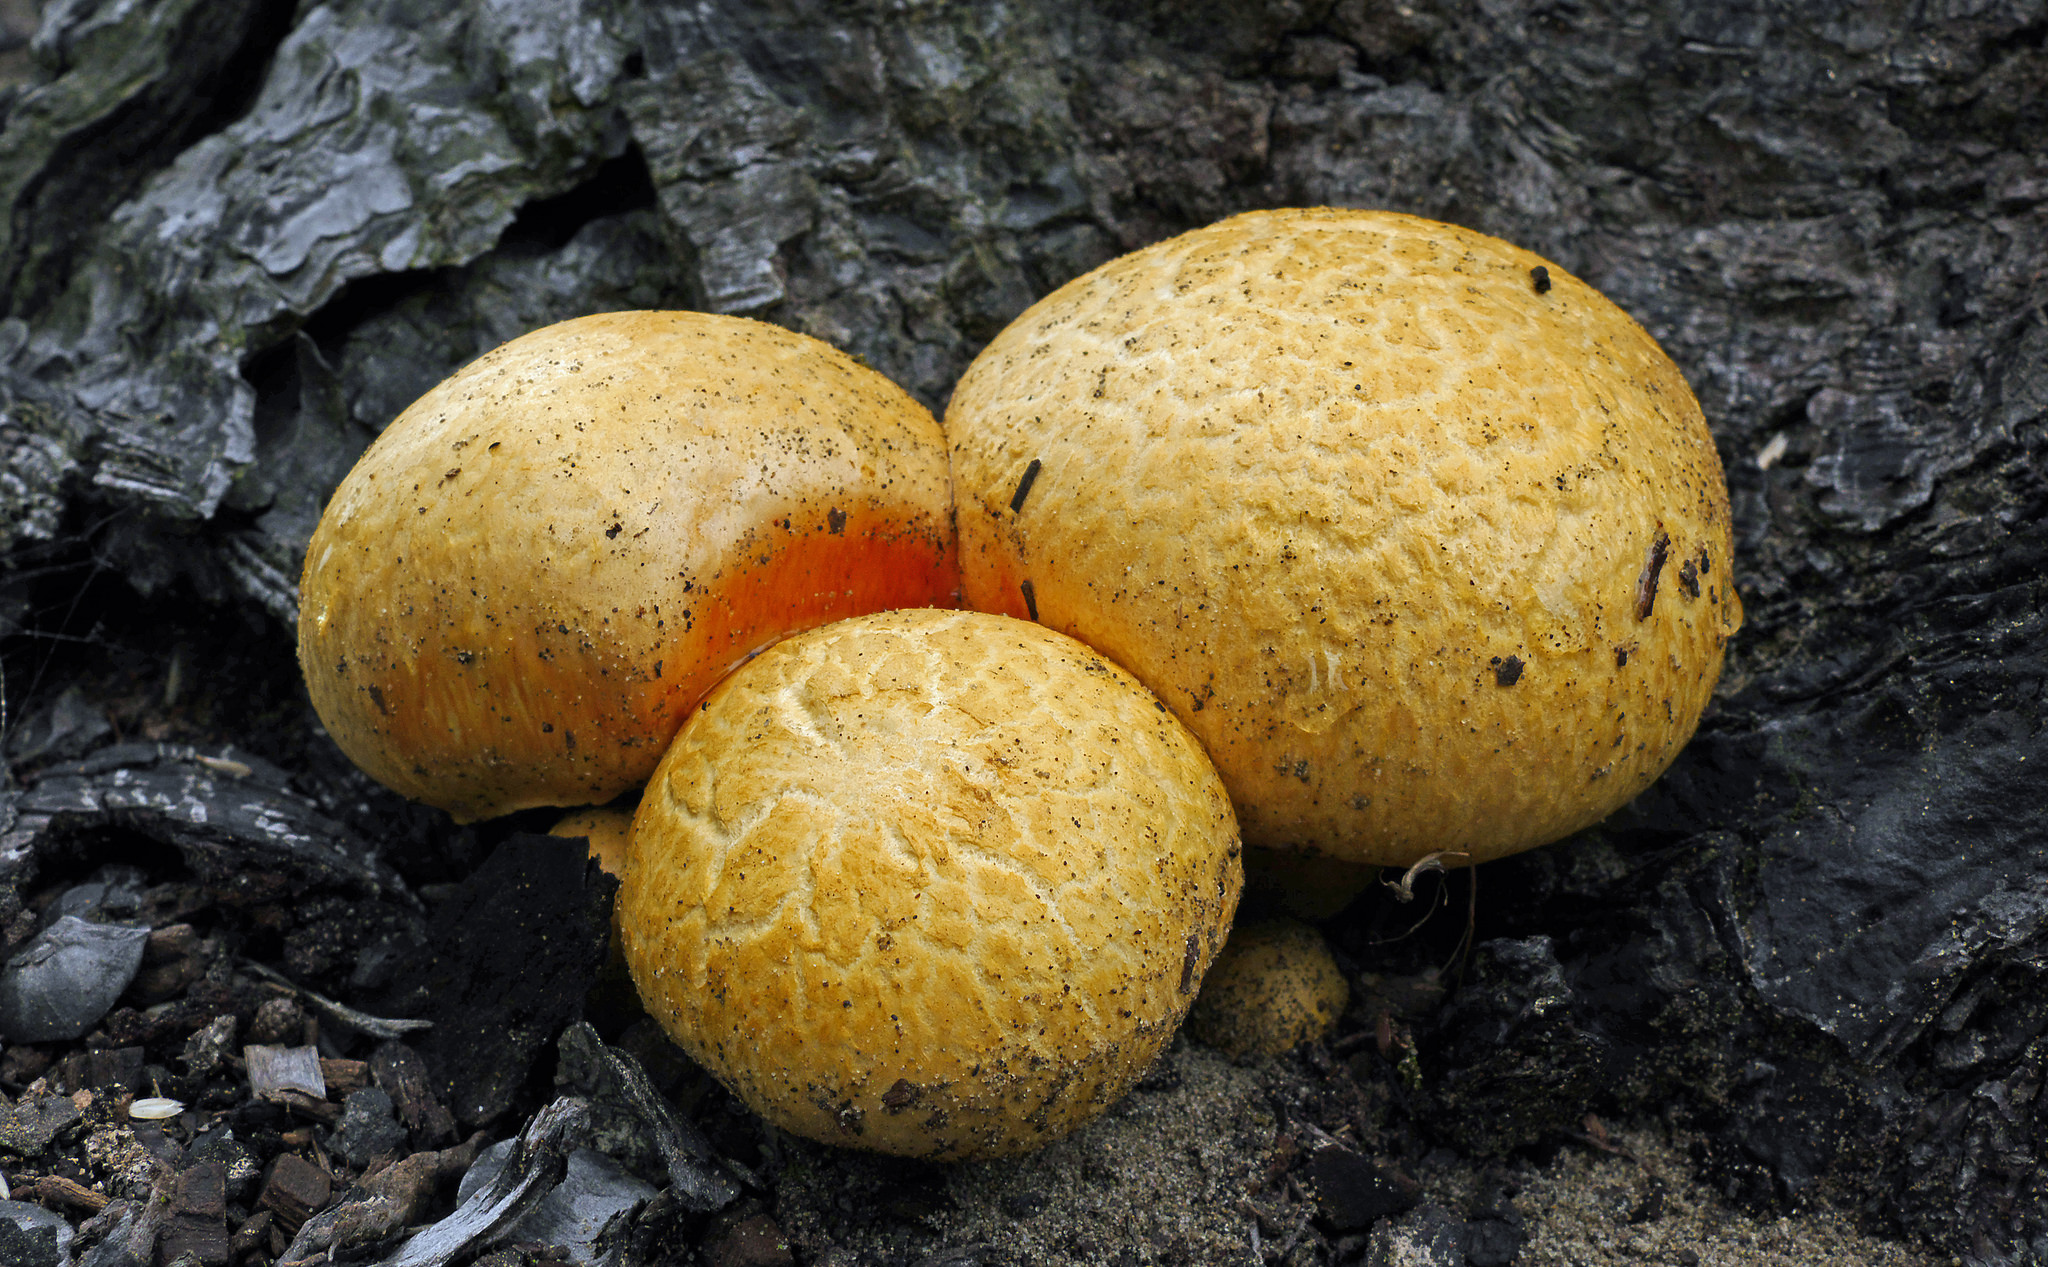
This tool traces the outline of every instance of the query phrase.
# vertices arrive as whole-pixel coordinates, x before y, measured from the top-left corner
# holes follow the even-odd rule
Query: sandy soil
[[[1610,1130],[1610,1143],[1626,1151],[1626,1156],[1577,1147],[1563,1152],[1544,1168],[1523,1168],[1516,1205],[1528,1220],[1530,1236],[1518,1260],[1518,1267],[1821,1267],[1932,1267],[1953,1262],[1859,1232],[1850,1218],[1829,1209],[1812,1210],[1785,1217],[1757,1217],[1731,1207],[1692,1174],[1681,1139],[1675,1139],[1659,1125],[1633,1125]]]
[[[896,1162],[789,1139],[775,1214],[803,1260],[829,1264],[995,1262],[1024,1267],[1113,1267],[1373,1263],[1368,1234],[1325,1239],[1312,1223],[1314,1206],[1296,1178],[1276,1178],[1274,1096],[1303,1085],[1283,1061],[1237,1065],[1199,1044],[1182,1043],[1171,1054],[1167,1085],[1141,1090],[1072,1137],[1017,1159],[951,1166]],[[1486,1166],[1444,1151],[1403,1164],[1422,1185],[1422,1199],[1462,1217],[1487,1173],[1508,1182],[1527,1234],[1516,1267],[1942,1267],[1953,1262],[1859,1232],[1851,1218],[1826,1209],[1759,1218],[1732,1207],[1693,1174],[1683,1139],[1656,1122],[1606,1126],[1611,1151],[1570,1143],[1543,1165],[1522,1161]]]

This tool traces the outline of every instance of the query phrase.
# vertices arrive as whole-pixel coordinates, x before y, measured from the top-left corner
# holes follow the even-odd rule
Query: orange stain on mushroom
[[[953,604],[958,585],[946,460],[935,420],[900,388],[826,344],[760,322],[688,313],[617,313],[579,319],[524,336],[472,363],[423,397],[384,432],[336,493],[309,548],[301,600],[300,659],[315,707],[342,750],[382,783],[469,820],[535,806],[603,802],[645,780],[690,709],[731,668],[784,635],[867,610]]]

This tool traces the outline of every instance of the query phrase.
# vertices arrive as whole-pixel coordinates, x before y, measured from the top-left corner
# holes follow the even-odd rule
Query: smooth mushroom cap
[[[945,450],[931,414],[888,380],[820,341],[756,321],[685,312],[623,312],[580,318],[522,336],[463,368],[408,408],[369,448],[333,497],[311,542],[301,587],[300,661],[316,711],[342,750],[380,782],[468,821],[535,806],[601,803],[646,780],[696,700],[732,667],[780,636],[858,612],[953,601],[957,583]]]
[[[626,959],[645,1004],[678,1045],[769,1121],[810,1138],[886,1152],[950,1159],[1001,1156],[1059,1138],[1120,1097],[1170,1040],[1227,932],[1242,884],[1233,810],[1206,757],[1174,717],[1129,676],[1078,642],[1027,623],[985,614],[920,610],[856,618],[784,641],[726,680],[688,721],[644,795],[634,825],[620,907]]]
[[[1248,844],[1401,867],[1440,850],[1448,863],[1476,862],[1555,839],[1603,817],[1656,779],[1691,735],[1715,685],[1726,640],[1739,627],[1728,498],[1710,433],[1678,370],[1637,323],[1590,287],[1534,254],[1478,233],[1394,213],[1324,209],[1248,213],[1119,258],[1068,284],[1021,315],[969,366],[946,412],[960,522],[964,599],[975,608],[1034,618],[1097,647],[1156,691],[1201,740],[1231,791]]]

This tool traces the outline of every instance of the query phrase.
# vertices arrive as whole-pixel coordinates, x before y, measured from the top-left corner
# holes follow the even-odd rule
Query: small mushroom
[[[958,499],[964,596],[970,607],[1032,618],[1082,640],[1129,669],[1175,711],[1207,749],[1235,800],[1247,844],[1404,868],[1431,854],[1473,863],[1552,840],[1602,818],[1654,781],[1694,731],[1741,616],[1730,582],[1731,510],[1712,436],[1679,371],[1643,329],[1590,286],[1534,254],[1483,234],[1391,212],[1298,208],[1244,214],[1113,260],[1041,300],[993,340],[962,376],[945,414]],[[1656,572],[1665,555],[1707,559],[1703,592]]]
[[[1323,937],[1314,927],[1291,918],[1239,923],[1209,974],[1187,1022],[1190,1036],[1237,1059],[1278,1054],[1326,1036],[1350,1000],[1350,988]]]
[[[602,803],[644,781],[701,695],[734,666],[786,634],[860,612],[952,601],[957,584],[944,439],[927,411],[884,377],[819,341],[753,320],[682,312],[621,312],[575,319],[520,337],[466,366],[413,404],[372,444],[331,500],[310,544],[301,586],[300,661],[316,711],[341,749],[380,782],[468,821],[535,806]]]
[[[1178,721],[1130,676],[1076,641],[1027,623],[976,613],[917,610],[854,618],[784,641],[724,681],[688,721],[645,792],[635,820],[619,907],[626,959],[649,1011],[679,1046],[772,1123],[814,1139],[897,1154],[953,1159],[1000,1156],[1040,1146],[1069,1132],[1122,1096],[1174,1034],[1227,932],[1243,881],[1234,813],[1209,761]]]

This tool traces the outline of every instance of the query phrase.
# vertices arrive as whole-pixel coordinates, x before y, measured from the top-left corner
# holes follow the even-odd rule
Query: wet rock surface
[[[1470,959],[1460,959],[1468,876],[1417,885],[1445,907],[1411,937],[1416,911],[1374,890],[1322,925],[1355,989],[1328,1045],[1242,1068],[1182,1048],[1103,1130],[1169,1119],[1170,1163],[1094,1139],[1004,1171],[930,1173],[778,1141],[644,1035],[612,1031],[704,1149],[662,1142],[589,1118],[662,1193],[619,1230],[619,1253],[769,1261],[1206,1261],[1226,1243],[1301,1263],[1444,1253],[1457,1220],[1467,1261],[1513,1256],[1515,1203],[1412,1202],[1352,1229],[1317,1177],[1343,1155],[1414,1182],[1437,1152],[1511,1172],[1552,1150],[1613,1148],[1586,1115],[1653,1115],[1696,1144],[1684,1165],[1752,1209],[1829,1204],[1984,1264],[2048,1258],[2041,1082],[2048,1053],[2048,844],[2039,828],[2048,748],[2048,334],[2039,261],[2048,257],[2048,10],[2031,0],[1921,7],[1206,0],[1197,6],[458,3],[186,1],[135,8],[53,3],[0,66],[0,661],[8,766],[0,791],[0,931],[11,956],[42,932],[61,897],[117,862],[135,895],[75,917],[151,930],[140,969],[84,1034],[0,1050],[0,1170],[78,1228],[80,1261],[149,1263],[178,1226],[216,1254],[211,1198],[167,1214],[202,1143],[231,1130],[251,1191],[226,1190],[218,1225],[238,1263],[282,1255],[307,1219],[347,1207],[373,1246],[449,1212],[458,1138],[479,1121],[506,1139],[549,1100],[555,1049],[604,926],[579,875],[521,910],[583,927],[548,951],[583,965],[531,1012],[509,1003],[513,963],[459,929],[488,861],[532,821],[460,829],[365,782],[317,731],[298,687],[289,630],[300,551],[326,494],[385,420],[454,366],[528,327],[602,307],[683,305],[766,317],[851,349],[936,407],[978,346],[1036,296],[1117,252],[1245,207],[1325,202],[1396,207],[1510,237],[1601,287],[1661,340],[1700,394],[1730,475],[1747,621],[1704,729],[1665,780],[1600,828],[1479,872]],[[265,1100],[240,1080],[249,1043],[363,1064],[406,1134],[386,1193],[355,1158],[394,1135],[349,1093]],[[400,1001],[403,986],[455,962],[505,964],[434,997]],[[149,1138],[115,1108],[141,1092],[190,1106]],[[303,1167],[339,1132],[341,1168],[322,1192]],[[685,1203],[664,1156],[708,1186]]]

